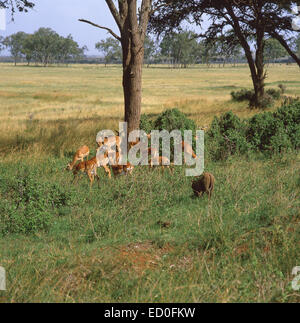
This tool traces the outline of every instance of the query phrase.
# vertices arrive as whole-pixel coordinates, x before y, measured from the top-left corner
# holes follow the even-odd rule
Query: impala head
[[[74,168],[72,166],[71,163],[68,163],[66,169],[65,170],[70,171]]]

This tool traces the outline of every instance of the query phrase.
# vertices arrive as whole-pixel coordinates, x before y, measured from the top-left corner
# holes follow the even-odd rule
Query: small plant
[[[252,101],[254,96],[254,92],[253,90],[243,89],[239,91],[233,91],[231,92],[232,100],[236,102],[241,102],[246,101],[250,102]]]
[[[286,91],[286,87],[284,85],[280,84],[279,83],[278,89],[271,88],[266,90],[263,97],[261,99],[260,106],[262,109],[266,109],[274,104],[274,100],[279,100],[282,96],[285,91]],[[231,92],[231,96],[233,101],[238,102],[248,101],[251,108],[255,106],[255,94],[253,90],[243,89],[239,91],[233,91]]]
[[[56,215],[61,216],[67,214],[69,210],[69,206],[71,197],[69,192],[63,187],[40,180],[38,172],[24,169],[22,173],[10,178],[1,178],[7,185],[0,185],[0,194],[4,197],[0,202],[0,234],[4,235],[10,233],[18,233],[29,234],[48,230],[53,216]]]
[[[140,129],[143,130],[148,134],[154,129],[154,123],[152,119],[148,115],[144,114],[142,115],[141,116],[140,125]]]
[[[282,95],[283,94],[286,92],[286,86],[282,84],[279,84],[278,87],[280,90]]]

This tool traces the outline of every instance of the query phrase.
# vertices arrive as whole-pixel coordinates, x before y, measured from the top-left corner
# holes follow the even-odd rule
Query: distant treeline
[[[81,48],[76,41],[74,41],[71,35],[65,37],[61,36],[50,28],[41,28],[33,34],[28,34],[24,32],[20,32],[11,35],[5,38],[0,38],[0,50],[6,48],[10,50],[11,57],[15,64],[26,61],[28,65],[32,63],[39,64],[46,66],[50,64],[57,63],[67,64],[81,59],[84,57],[84,53],[87,49],[85,46]]]
[[[110,37],[95,44],[95,48],[100,52],[101,57],[85,55],[86,46],[80,47],[77,42],[73,40],[72,36],[62,37],[50,28],[41,28],[33,34],[27,34],[23,32],[19,32],[3,39],[0,35],[0,51],[5,48],[9,49],[12,57],[0,57],[0,62],[27,62],[28,65],[32,64],[41,64],[45,66],[52,64],[68,64],[72,63],[87,64],[122,64],[122,49],[119,41],[114,38]],[[144,60],[146,65],[155,64],[167,64],[172,67],[177,68],[186,68],[190,65],[199,64],[204,64],[209,68],[213,63],[222,66],[226,64],[235,64],[247,63],[244,51],[239,43],[227,44],[220,39],[216,39],[214,43],[208,43],[203,40],[199,40],[196,34],[190,31],[183,31],[175,33],[167,34],[161,39],[154,40],[149,36],[146,37],[144,48]],[[290,63],[294,61],[291,58],[286,56],[286,51],[277,40],[269,38],[265,42],[264,59],[265,63]],[[300,51],[300,36],[296,46]]]

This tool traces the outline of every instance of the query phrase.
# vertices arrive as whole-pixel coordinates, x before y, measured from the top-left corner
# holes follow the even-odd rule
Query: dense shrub
[[[221,159],[225,159],[231,155],[238,153],[246,153],[250,147],[246,140],[245,132],[246,128],[246,124],[230,111],[226,113],[219,118],[215,117],[213,121],[210,129],[207,134],[209,139],[208,139],[207,143],[209,146],[209,152],[212,156],[212,158],[217,160]]]
[[[286,89],[284,85],[280,84],[279,84],[277,89],[272,88],[266,90],[264,95],[262,99],[261,98],[260,106],[263,110],[273,105],[275,100],[279,100],[282,96]],[[255,97],[254,90],[242,89],[239,91],[233,91],[231,92],[231,96],[233,101],[238,102],[248,101],[251,108],[252,106],[253,108],[255,101]]]
[[[274,114],[274,118],[279,120],[283,123],[283,128],[290,139],[291,141],[292,146],[295,150],[300,148],[300,101],[295,101],[295,102],[289,105],[279,108]]]
[[[279,100],[282,94],[282,93],[281,89],[277,89],[279,90],[275,89],[271,88],[272,89],[268,89],[267,88],[266,93],[270,96],[275,100]]]
[[[238,102],[246,101],[250,102],[252,101],[254,96],[254,92],[253,90],[243,89],[239,91],[233,91],[231,92],[232,100]]]
[[[209,130],[206,135],[205,151],[214,160],[222,160],[236,154],[244,154],[252,152],[275,153],[279,153],[300,148],[300,101],[293,102],[293,104],[281,107],[275,112],[267,112],[256,114],[251,119],[242,120],[232,112],[228,112],[219,117],[215,117]],[[196,126],[194,122],[187,118],[185,114],[176,109],[168,110],[159,115],[153,123],[149,117],[144,116],[141,123],[145,131],[150,132],[152,124],[154,130],[167,130],[170,132],[175,129],[183,130],[196,130]]]
[[[150,117],[151,116],[143,115],[141,118],[140,128],[148,133],[152,130],[158,130],[160,131],[165,130],[171,133],[174,130],[180,130],[183,138],[185,130],[191,130],[193,133],[193,148],[195,148],[195,139],[194,137],[196,133],[196,125],[194,121],[190,119],[182,112],[175,108],[176,109],[170,109],[165,111],[158,115],[156,119],[152,121]],[[174,141],[172,138],[170,143],[171,157],[172,160],[174,156]],[[162,142],[159,147],[162,149]]]
[[[34,233],[38,231],[48,229],[53,215],[64,215],[70,203],[70,194],[64,187],[41,180],[38,171],[26,171],[26,168],[22,173],[12,177],[0,176],[0,192],[1,196],[0,205],[0,235],[4,235],[8,233],[22,233],[27,234]]]
[[[255,151],[275,153],[279,153],[283,151],[300,148],[300,102],[291,105],[282,107],[275,112],[266,112],[258,114],[247,120],[242,121],[231,112],[226,113],[219,118],[215,118],[212,123],[210,130],[207,134],[207,141],[208,151],[214,160],[224,159],[230,156],[238,153],[243,154],[249,151]]]
[[[142,115],[141,116],[140,125],[140,129],[143,130],[148,134],[154,129],[154,123],[152,119],[148,115],[144,114]]]
[[[258,114],[254,116],[248,121],[247,138],[250,143],[255,150],[260,151],[272,151],[271,142],[271,138],[277,134],[279,130],[284,126],[279,120],[275,119],[273,113],[269,112]]]
[[[190,119],[183,113],[177,109],[169,109],[171,110],[167,110],[160,114],[154,122],[154,129],[157,130],[166,130],[170,132],[173,130],[181,130],[182,132],[185,130],[191,130],[195,133],[196,129],[196,125],[194,121]]]

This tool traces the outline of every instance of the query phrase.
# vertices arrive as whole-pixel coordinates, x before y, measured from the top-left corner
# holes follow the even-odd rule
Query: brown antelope
[[[119,152],[116,152],[116,158],[117,164],[115,165],[111,165],[112,170],[115,176],[121,175],[125,175],[129,174],[131,175],[134,168],[133,164],[132,166],[128,161],[126,165],[118,165],[120,154]]]
[[[73,172],[74,178],[74,182],[76,178],[77,179],[76,182],[78,181],[78,174],[81,173],[86,173],[88,176],[90,181],[90,185],[92,186],[95,176],[99,182],[100,177],[97,175],[97,171],[98,165],[96,157],[95,157],[90,160],[81,162],[75,166]]]
[[[204,193],[208,194],[209,199],[210,199],[214,189],[215,179],[213,175],[211,173],[205,172],[197,179],[192,183],[192,188],[194,192],[195,196],[199,197],[203,196]]]
[[[140,139],[138,139],[134,142],[129,142],[129,145],[130,149],[139,143],[140,143]],[[149,140],[151,139],[151,134],[147,134],[148,141]]]
[[[85,157],[89,157],[88,156],[90,152],[90,151],[88,146],[83,146],[77,150],[73,158],[73,161],[68,164],[66,169],[68,170],[72,170],[74,167],[77,161],[79,161],[83,162]]]
[[[98,148],[104,147],[103,146],[105,145],[110,148],[113,149],[113,146],[116,145],[117,151],[121,152],[121,140],[120,136],[110,136],[112,137],[101,138],[98,142],[97,140]]]
[[[192,148],[192,146],[187,143],[186,144],[183,140],[182,143],[182,147],[184,151],[185,152],[191,156],[192,156],[195,160],[197,157]],[[186,165],[186,158],[184,158],[184,162]]]
[[[170,173],[174,172],[172,171],[174,170],[170,168],[170,164],[171,166],[173,165],[167,157],[163,156],[158,156],[150,160],[150,168],[156,167],[160,167],[164,170],[165,168],[169,169]],[[155,165],[158,163],[160,165]]]
[[[99,164],[96,157],[95,157],[90,160],[81,162],[75,166],[73,173],[74,177],[74,182],[77,177],[77,181],[78,179],[78,174],[81,173],[85,173],[88,175],[90,182],[91,186],[92,186],[95,176],[99,182],[99,178],[100,179],[97,173],[97,169],[101,167],[103,167],[109,178],[111,178],[111,173],[110,168],[106,165],[99,165]]]
[[[116,164],[112,164],[111,166],[114,176],[131,174],[134,168],[129,162],[125,165],[118,165],[118,164],[120,157],[120,153],[116,151],[116,161],[115,159]],[[110,170],[109,165],[109,161],[111,161],[109,155],[109,151],[105,150],[102,156],[101,155],[97,156],[98,162],[98,164],[102,166],[105,170],[108,175],[109,173],[109,178],[111,178]],[[101,148],[102,147],[98,148],[97,153]]]

